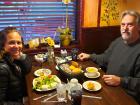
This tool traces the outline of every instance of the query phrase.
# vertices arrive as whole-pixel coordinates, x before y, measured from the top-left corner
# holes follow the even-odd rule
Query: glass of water
[[[57,87],[57,98],[59,102],[64,102],[66,99],[66,84],[58,84]]]

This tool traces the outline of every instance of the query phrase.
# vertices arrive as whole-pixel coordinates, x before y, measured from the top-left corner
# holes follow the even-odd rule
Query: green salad
[[[45,91],[55,89],[58,83],[61,83],[61,80],[55,75],[49,75],[47,76],[41,76],[37,78],[36,77],[33,81],[33,89],[39,91]]]

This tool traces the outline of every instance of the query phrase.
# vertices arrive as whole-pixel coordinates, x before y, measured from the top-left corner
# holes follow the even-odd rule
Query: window
[[[21,32],[24,40],[24,43],[27,44],[28,40],[38,37],[45,37],[50,36],[56,40],[57,41],[59,41],[58,33],[56,33],[56,30],[58,26],[65,26],[65,12],[66,8],[65,4],[63,4],[61,0],[45,0],[40,2],[39,0],[37,1],[21,0],[17,1],[12,0],[8,1],[4,0],[1,0],[0,3],[0,30],[1,30],[6,27],[10,26],[14,26],[18,28]],[[72,0],[75,2],[71,2],[68,6],[68,12],[69,18],[68,20],[69,26],[73,31],[73,40],[75,40],[75,35],[76,11],[76,0]]]

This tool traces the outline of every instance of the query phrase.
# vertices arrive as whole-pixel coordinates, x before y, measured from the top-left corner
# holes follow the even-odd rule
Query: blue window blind
[[[45,37],[50,36],[56,40],[57,41],[59,41],[59,34],[55,32],[58,26],[63,27],[65,27],[66,9],[66,5],[61,2],[63,1],[59,0],[56,1],[48,0],[42,2],[36,1],[32,2],[28,0],[20,1],[22,0],[17,1],[11,0],[13,1],[0,0],[0,30],[1,30],[6,27],[10,26],[14,26],[18,28],[22,34],[24,41],[25,45],[31,39],[38,37]],[[73,40],[75,40],[75,34],[76,8],[76,0],[75,0],[69,4],[68,5],[68,22],[69,26],[73,31]]]

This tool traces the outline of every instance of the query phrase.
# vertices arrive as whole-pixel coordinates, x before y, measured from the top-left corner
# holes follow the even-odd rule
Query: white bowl
[[[95,67],[87,67],[86,69],[86,73],[88,77],[94,77],[98,75],[98,69]]]
[[[44,63],[42,62],[46,61],[48,54],[47,56],[47,52],[46,54],[40,54],[34,55],[35,60],[38,62]]]
[[[36,54],[34,57],[37,62],[44,62],[44,58],[40,57],[36,57],[38,56]]]

